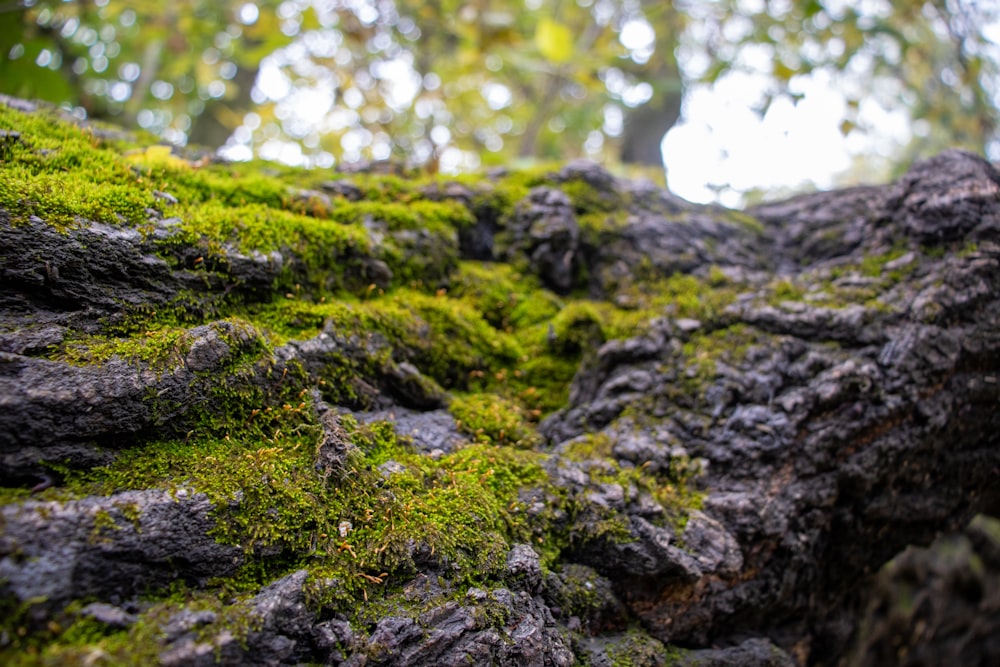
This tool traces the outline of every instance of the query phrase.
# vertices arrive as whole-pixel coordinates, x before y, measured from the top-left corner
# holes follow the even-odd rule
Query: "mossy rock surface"
[[[594,164],[508,173],[500,177],[314,172],[263,163],[224,163],[153,144],[151,138],[62,117],[59,111],[7,99],[0,101],[0,660],[9,664],[659,664],[689,659],[681,648],[709,648],[754,636],[732,655],[788,656],[767,638],[821,639],[833,631],[821,620],[838,609],[849,616],[841,582],[880,564],[909,541],[966,519],[994,497],[982,464],[961,481],[974,502],[936,495],[940,512],[886,536],[878,506],[965,470],[936,444],[957,441],[968,460],[991,461],[998,342],[987,333],[998,318],[995,173],[983,161],[955,153],[926,176],[955,209],[934,209],[898,189],[922,187],[919,170],[897,187],[844,193],[850,222],[824,218],[798,199],[744,213],[691,205],[647,184],[622,181]],[[815,593],[811,598],[777,592],[789,571]],[[913,469],[891,464],[891,452],[922,452]],[[821,222],[852,233],[853,243],[823,237]],[[839,561],[831,540],[858,545]],[[927,227],[934,216],[949,220],[939,238]],[[956,164],[956,183],[930,177]],[[980,210],[978,226],[966,218],[971,200]]]

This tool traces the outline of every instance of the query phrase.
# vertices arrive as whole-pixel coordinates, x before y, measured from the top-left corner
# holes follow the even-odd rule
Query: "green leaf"
[[[318,15],[314,7],[307,7],[302,15],[301,32],[303,32],[322,29],[322,25]]]
[[[817,0],[809,0],[803,4],[803,14],[804,18],[808,19],[813,17],[824,10],[822,3]]]

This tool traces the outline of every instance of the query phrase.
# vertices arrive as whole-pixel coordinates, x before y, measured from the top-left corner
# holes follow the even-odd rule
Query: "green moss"
[[[242,547],[250,555],[267,552],[285,570],[308,566],[317,577],[338,579],[347,595],[367,596],[403,581],[416,572],[414,545],[421,545],[464,582],[497,576],[512,542],[529,540],[532,530],[518,512],[517,493],[522,486],[545,483],[540,454],[483,444],[473,445],[434,461],[419,455],[397,437],[390,424],[382,422],[360,428],[347,417],[341,419],[358,449],[332,484],[312,464],[319,431],[305,399],[301,404],[255,410],[243,426],[223,436],[197,435],[184,442],[168,441],[125,452],[113,465],[87,475],[90,491],[108,494],[121,489],[156,487],[207,493],[216,508],[216,538]],[[276,576],[277,572],[251,565],[243,576],[257,577]],[[378,467],[392,460],[398,471],[383,474]]]
[[[627,201],[624,195],[615,191],[604,191],[581,179],[574,179],[562,182],[557,186],[571,199],[576,215],[584,217],[596,214],[606,214],[610,216],[617,215],[627,208]]]
[[[0,487],[0,505],[18,504],[28,499],[31,495],[30,489],[24,488],[20,488]]]
[[[800,275],[794,279],[786,278],[773,281],[768,285],[765,302],[780,307],[787,302],[805,302],[814,307],[838,309],[854,305],[861,305],[869,309],[880,311],[891,311],[895,306],[879,298],[892,287],[903,280],[919,267],[919,261],[915,260],[903,266],[887,270],[886,265],[908,253],[907,247],[899,246],[887,252],[865,256],[857,263],[840,265],[830,268],[825,267]]]
[[[609,320],[610,338],[619,338],[634,335],[639,331],[644,323],[657,316],[667,315],[676,318],[686,318],[700,321],[705,325],[726,321],[725,308],[734,302],[742,286],[727,280],[717,271],[706,280],[690,274],[676,273],[667,278],[653,277],[620,287],[616,294],[616,301],[628,303],[629,307],[626,311],[618,310],[610,314],[613,319]]]
[[[178,326],[157,326],[146,331],[123,338],[93,335],[76,337],[66,340],[47,356],[51,359],[76,364],[94,364],[103,363],[114,357],[133,363],[141,362],[155,369],[165,369],[181,363],[190,346],[190,339],[186,334],[188,329]]]
[[[757,219],[750,215],[743,212],[729,209],[722,209],[720,211],[725,219],[732,224],[741,227],[745,230],[757,235],[763,235],[766,231],[764,225]]]
[[[0,663],[14,667],[90,664],[136,666],[158,664],[164,637],[162,627],[174,615],[181,612],[210,612],[215,620],[192,629],[193,640],[211,645],[216,638],[224,633],[238,641],[244,641],[251,631],[259,627],[260,620],[241,605],[226,604],[218,597],[181,588],[167,600],[144,604],[145,608],[126,629],[113,627],[81,613],[83,604],[72,603],[47,625],[44,632],[0,651]]]
[[[771,284],[770,300],[776,304],[786,301],[801,301],[805,294],[804,289],[789,279],[781,279]]]
[[[550,587],[550,594],[554,597],[554,601],[566,616],[576,616],[585,621],[589,621],[595,618],[607,602],[599,593],[599,588],[595,583],[599,576],[596,571],[589,567],[573,563],[567,563],[559,569],[559,585]]]
[[[567,305],[552,320],[549,335],[549,344],[554,353],[559,356],[579,357],[585,351],[593,352],[607,339],[602,323],[602,318],[594,305],[584,302],[575,302]]]
[[[514,446],[522,448],[530,448],[540,443],[540,438],[528,420],[525,410],[519,405],[499,395],[487,393],[479,393],[453,398],[449,408],[460,429],[471,436],[475,442],[505,446]]]
[[[492,221],[500,227],[514,214],[518,202],[522,201],[529,193],[531,186],[529,182],[504,179],[504,181],[487,188],[479,188],[473,200],[471,208],[477,219]]]
[[[128,304],[87,332],[70,331],[48,358],[81,365],[119,360],[158,374],[180,369],[192,348],[191,327],[212,323],[231,351],[213,370],[193,373],[186,403],[151,392],[147,402],[153,423],[109,465],[85,472],[61,470],[64,497],[158,487],[177,494],[204,492],[212,502],[216,539],[243,548],[246,564],[236,576],[208,583],[206,592],[149,591],[154,599],[133,628],[117,631],[67,610],[56,629],[24,628],[25,665],[72,662],[99,650],[114,664],[154,663],[157,623],[179,608],[237,609],[219,600],[255,592],[278,576],[307,567],[312,605],[357,618],[402,604],[401,585],[432,560],[449,590],[496,585],[513,543],[531,542],[551,565],[565,547],[580,539],[629,539],[622,515],[588,516],[590,534],[582,536],[568,519],[586,510],[584,501],[550,485],[535,424],[563,404],[580,362],[608,339],[637,335],[653,316],[694,317],[719,326],[738,285],[677,275],[646,286],[632,285],[628,310],[605,302],[556,297],[531,276],[503,263],[458,262],[457,233],[480,219],[502,232],[519,201],[535,186],[553,180],[544,169],[512,174],[494,183],[461,176],[473,192],[472,205],[432,201],[433,180],[367,175],[335,176],[258,163],[232,165],[191,162],[160,146],[121,155],[128,138],[103,139],[71,124],[0,107],[0,127],[22,132],[0,145],[0,203],[17,223],[35,214],[63,231],[85,218],[137,228],[159,256],[191,278],[191,287],[164,303]],[[345,416],[340,422],[354,446],[340,470],[317,470],[315,457],[324,436],[312,404],[315,387],[328,403],[364,408],[372,405],[377,390],[367,383],[402,363],[412,363],[428,381],[453,392],[450,410],[473,443],[436,459],[420,455],[384,421],[362,426]],[[619,463],[594,444],[589,470],[596,482],[639,488],[663,503],[668,519],[680,522],[697,500],[681,467],[658,475]],[[598,233],[620,222],[621,197],[600,195],[580,181],[563,182],[583,226]],[[335,340],[324,366],[307,370],[272,357],[275,347],[322,333]],[[121,504],[94,516],[93,540],[106,540],[127,527],[142,529],[137,507]],[[361,200],[300,194],[330,178],[348,178],[361,191]],[[260,264],[260,284],[240,285],[232,266],[249,256]],[[147,208],[178,220],[165,238]],[[546,509],[529,517],[521,498],[544,497]],[[236,636],[247,632],[248,621],[232,610]],[[171,206],[154,191],[168,192],[180,201]],[[19,502],[27,493],[12,492],[4,496]]]
[[[591,481],[598,484],[619,485],[623,490],[633,488],[639,492],[648,494],[665,510],[660,523],[672,525],[678,532],[682,531],[691,510],[701,508],[704,494],[690,486],[691,480],[700,474],[700,467],[685,457],[678,457],[672,460],[668,469],[651,474],[644,465],[637,466],[629,462],[621,462],[614,458],[612,450],[613,442],[605,433],[589,434],[574,441],[565,449],[565,455],[586,465]],[[587,539],[605,538],[628,541],[632,536],[626,525],[617,525],[619,516],[609,512],[607,523],[595,522],[596,530],[587,535]]]
[[[905,254],[906,250],[903,248],[897,248],[889,252],[877,255],[871,255],[865,256],[862,260],[859,268],[862,275],[874,278],[882,277],[884,270],[884,265],[889,262],[898,258]]]
[[[650,636],[640,628],[633,626],[617,640],[608,644],[606,653],[613,667],[658,667],[665,664],[672,664],[679,656],[676,650],[669,649],[658,640]]]
[[[364,301],[342,299],[336,302],[318,303],[290,300],[279,301],[273,306],[256,311],[258,317],[282,337],[297,338],[316,335],[323,327],[339,338],[363,342],[378,334],[390,346],[384,351],[398,361],[408,361],[446,388],[466,389],[472,384],[481,385],[493,376],[487,370],[510,368],[522,355],[521,348],[513,337],[492,327],[475,307],[463,300],[450,298],[443,294],[433,296],[410,290],[399,290],[391,294]]]
[[[719,288],[727,285],[730,281],[728,277],[722,269],[716,265],[712,265],[709,270],[708,280],[710,285],[715,288]]]
[[[667,387],[667,395],[677,405],[690,408],[700,404],[705,400],[705,392],[718,376],[718,363],[737,368],[742,365],[751,347],[757,344],[766,344],[773,340],[755,328],[742,324],[737,324],[708,332],[701,331],[694,334],[683,344],[680,357],[675,362],[680,372],[679,382],[675,385]]]
[[[121,529],[110,512],[103,510],[99,510],[94,514],[93,521],[93,526],[88,541],[92,544],[110,543],[112,540],[109,534]]]
[[[521,348],[513,337],[503,335],[488,324],[479,311],[469,303],[440,296],[433,297],[417,293],[400,293],[394,300],[399,304],[405,303],[428,328],[417,332],[418,336],[414,343],[415,361],[419,367],[446,387],[465,388],[469,383],[471,373],[483,373],[490,369],[507,369],[521,357]]]
[[[150,186],[130,166],[117,149],[97,137],[91,128],[55,120],[55,113],[46,111],[26,115],[0,103],[0,129],[19,132],[21,136],[4,142],[4,159],[0,164],[0,206],[8,210],[16,222],[35,214],[54,226],[64,229],[74,226],[78,217],[115,225],[139,223],[147,218],[146,209],[157,205]]]
[[[524,275],[507,264],[489,264],[474,262],[462,262],[449,281],[448,295],[474,304],[485,320],[497,329],[509,332],[515,329],[522,329],[548,320],[560,309],[560,303],[554,295],[541,287],[536,277]]]

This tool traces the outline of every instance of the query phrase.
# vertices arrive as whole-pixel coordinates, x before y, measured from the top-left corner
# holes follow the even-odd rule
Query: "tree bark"
[[[807,195],[738,212],[685,202],[651,185],[622,181],[594,164],[576,163],[539,178],[518,202],[524,179],[426,185],[392,175],[380,192],[405,204],[442,205],[425,229],[395,223],[366,200],[356,223],[329,220],[329,210],[351,206],[344,179],[256,204],[270,224],[293,220],[273,247],[240,245],[250,220],[193,228],[171,212],[171,188],[205,197],[184,210],[214,216],[233,191],[218,173],[192,189],[201,169],[150,181],[123,162],[108,184],[157,189],[145,220],[90,220],[81,208],[67,225],[34,200],[7,197],[0,211],[0,480],[7,489],[0,510],[0,589],[15,636],[58,645],[60,623],[81,620],[148,637],[155,660],[170,664],[203,664],[206,654],[225,664],[607,664],[623,654],[642,664],[789,665],[888,664],[904,655],[941,655],[960,645],[964,664],[994,664],[999,619],[968,602],[1000,596],[995,521],[976,514],[1000,512],[1000,244],[1000,171],[979,156],[950,151],[915,166],[895,184]],[[539,423],[517,422],[526,435],[512,454],[506,422],[494,436],[458,423],[449,410],[491,377],[490,416],[515,378],[542,360],[545,376],[573,377],[561,406]],[[382,526],[389,536],[416,513],[388,511],[404,492],[448,506],[450,525],[371,546],[376,555],[394,550],[392,565],[363,572],[352,589],[327,568],[371,556],[352,541]],[[198,489],[184,473],[165,477],[166,488],[118,488],[185,457],[195,443],[216,438],[215,459],[250,466],[248,474]],[[12,180],[56,157],[26,128],[0,131],[0,169]],[[911,553],[876,580],[876,573],[903,549],[967,527],[915,607],[903,604],[935,557]],[[254,501],[264,514],[249,523],[254,537],[306,511],[318,513],[272,542],[220,543],[232,517]],[[546,341],[530,355],[489,356],[507,340],[488,325],[505,306],[532,324],[507,335]],[[385,432],[342,427],[341,420],[373,425],[386,421],[408,442],[404,455],[363,465]],[[314,497],[350,491],[349,505],[370,502],[381,512],[332,523]],[[124,448],[142,464],[98,488],[75,473],[113,462]],[[462,544],[496,530],[490,552],[443,557],[428,540]],[[514,485],[501,516],[523,534],[489,525],[489,495]],[[218,612],[179,603],[174,580],[218,603]],[[485,461],[475,500],[460,497],[456,480]],[[504,467],[505,457],[533,457],[538,468],[520,478]],[[372,236],[338,245],[320,234],[345,227]],[[296,415],[295,445],[272,427],[281,415]],[[164,325],[177,334],[153,361],[149,349]],[[559,292],[508,289],[515,273]],[[948,621],[953,610],[978,624],[964,636]],[[59,651],[109,649],[99,635]],[[475,458],[460,458],[477,438],[497,438]],[[904,627],[884,620],[890,603],[906,614]],[[425,304],[425,316],[401,317],[409,300]],[[248,446],[229,435],[260,423]],[[97,351],[85,364],[72,355],[89,344]],[[77,160],[74,175],[91,180],[90,164]],[[448,474],[417,474],[456,459]],[[475,556],[486,564],[477,572],[460,569]],[[268,464],[285,456],[306,456],[294,465]],[[294,314],[272,332],[280,307]],[[333,305],[362,314],[338,319]]]

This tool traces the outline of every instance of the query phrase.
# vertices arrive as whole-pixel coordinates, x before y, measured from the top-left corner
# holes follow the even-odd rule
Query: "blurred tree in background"
[[[863,111],[867,103],[908,110],[913,140],[898,161],[953,145],[996,154],[1000,97],[998,45],[987,38],[988,27],[999,31],[1000,7],[990,0],[561,0],[0,0],[0,92],[68,104],[79,113],[150,129],[172,142],[224,146],[231,157],[260,156],[323,166],[339,162],[396,157],[449,170],[512,162],[519,158],[564,160],[579,156],[644,165],[661,165],[660,140],[682,115],[684,95],[694,85],[712,85],[740,71],[759,77],[759,113],[764,114],[776,98],[800,98],[800,81],[824,71],[847,99],[843,134],[872,132]]]

